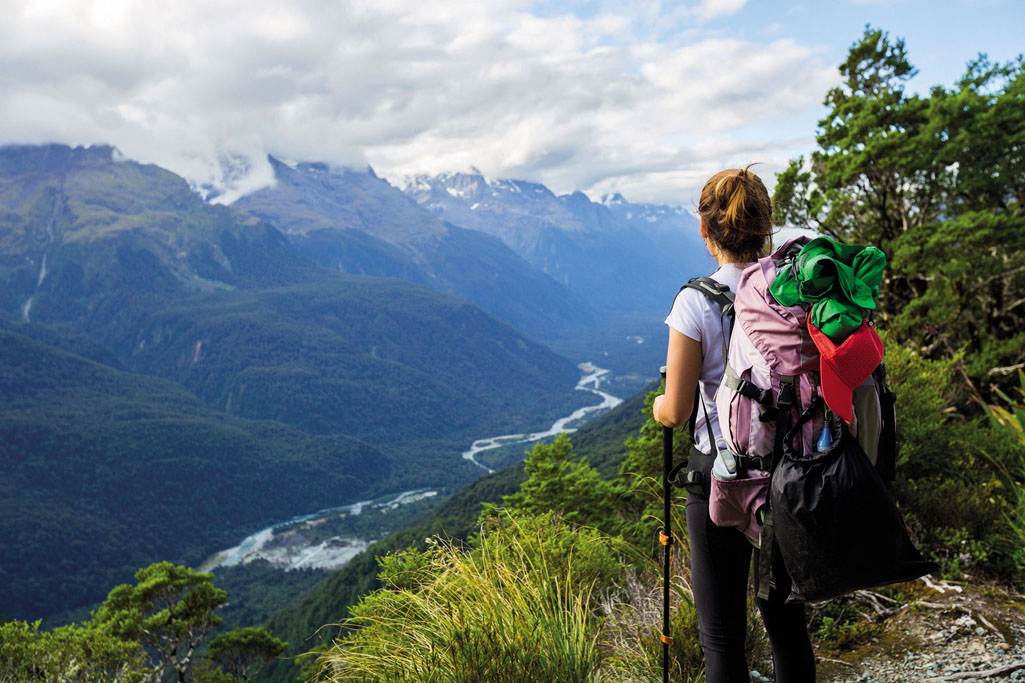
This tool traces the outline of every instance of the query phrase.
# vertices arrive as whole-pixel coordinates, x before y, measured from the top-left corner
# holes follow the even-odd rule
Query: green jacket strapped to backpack
[[[877,247],[843,244],[821,235],[813,239],[805,245],[787,267],[778,264],[778,274],[770,288],[771,293],[782,306],[790,306],[800,303],[817,304],[811,310],[811,322],[835,343],[840,344],[860,325],[867,311],[875,309],[886,258],[885,254]]]

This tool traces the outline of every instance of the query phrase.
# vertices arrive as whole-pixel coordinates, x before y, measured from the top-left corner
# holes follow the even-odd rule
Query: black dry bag
[[[806,413],[786,437],[783,456],[771,478],[770,506],[775,524],[775,537],[794,586],[787,602],[823,600],[863,588],[915,579],[936,570],[937,564],[925,560],[913,544],[894,501],[876,470],[842,421],[834,415],[827,423],[833,437],[831,447],[805,456],[793,448],[793,438],[810,414]]]

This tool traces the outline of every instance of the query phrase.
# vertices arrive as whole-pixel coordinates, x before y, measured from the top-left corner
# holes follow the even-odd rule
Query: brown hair
[[[706,182],[700,196],[698,211],[704,221],[709,238],[734,261],[745,262],[755,261],[766,253],[766,247],[771,245],[772,225],[772,214],[771,201],[765,185],[756,174],[749,172],[750,165],[742,169],[728,169],[715,174]]]

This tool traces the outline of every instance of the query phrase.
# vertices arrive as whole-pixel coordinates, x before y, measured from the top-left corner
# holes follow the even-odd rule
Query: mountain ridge
[[[578,332],[596,324],[595,313],[588,304],[533,267],[492,235],[439,219],[370,170],[360,171],[306,162],[289,165],[270,156],[276,184],[241,197],[232,205],[280,228],[299,252],[324,267],[355,273],[402,278],[465,298],[539,339],[546,340]]]

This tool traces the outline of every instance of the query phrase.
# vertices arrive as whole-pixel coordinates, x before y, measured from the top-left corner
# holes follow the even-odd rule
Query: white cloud
[[[745,5],[747,0],[701,0],[695,10],[698,17],[705,20],[713,19],[722,16],[727,16],[732,15],[740,11]]]
[[[287,4],[266,0],[154,3],[137,0],[35,0],[8,4],[0,34],[0,142],[113,143],[128,157],[159,163],[202,185],[232,185],[227,199],[270,178],[264,154],[361,166],[368,163],[388,178],[476,166],[492,176],[525,177],[550,184],[556,191],[622,189],[631,200],[668,200],[693,192],[693,184],[723,164],[759,156],[785,160],[792,143],[769,140],[750,145],[743,131],[814,109],[838,76],[821,52],[786,39],[768,43],[706,38],[684,31],[667,40],[663,24],[686,14],[708,20],[740,11],[744,0],[707,1],[668,9],[654,0],[643,0],[629,17],[613,4],[584,19],[566,12],[532,16],[527,0],[450,0],[442,4],[408,0],[298,0]],[[240,181],[227,176],[222,159],[248,157],[253,172]]]

